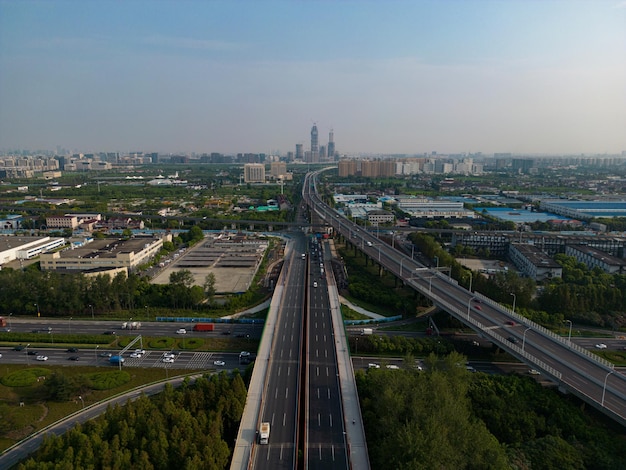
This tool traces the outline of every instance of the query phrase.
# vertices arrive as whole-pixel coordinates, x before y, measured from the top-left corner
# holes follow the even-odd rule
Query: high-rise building
[[[299,161],[302,161],[304,158],[303,144],[296,144],[296,148],[295,159]]]
[[[244,181],[247,183],[265,183],[265,165],[260,163],[248,163],[244,165]]]
[[[335,157],[335,152],[334,133],[332,129],[331,129],[329,133],[329,140],[327,148],[327,152],[328,160],[334,161]]]
[[[318,130],[316,124],[314,124],[311,130],[311,163],[315,163],[319,162],[319,151],[318,134]]]

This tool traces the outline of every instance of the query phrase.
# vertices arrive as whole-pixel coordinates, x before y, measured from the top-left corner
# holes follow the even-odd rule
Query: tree
[[[195,279],[193,273],[187,269],[176,271],[171,273],[169,279],[170,284],[182,286],[190,288],[194,285]]]
[[[203,288],[204,286],[204,291],[206,299],[211,303],[216,293],[215,285],[216,281],[215,274],[210,272],[205,278]]]

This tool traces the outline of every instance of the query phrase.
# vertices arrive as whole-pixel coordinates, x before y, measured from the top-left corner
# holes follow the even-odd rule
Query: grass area
[[[595,351],[594,349],[594,353],[603,358],[609,361],[617,366],[626,366],[626,351],[617,351],[611,350]]]
[[[0,452],[18,441],[56,421],[82,408],[83,404],[87,406],[136,387],[166,378],[166,373],[169,377],[199,372],[186,369],[176,369],[130,368],[121,372],[105,367],[53,367],[57,371],[72,379],[82,375],[91,376],[104,390],[89,390],[81,394],[82,402],[78,397],[68,402],[56,402],[43,399],[43,386],[46,380],[41,378],[50,374],[53,370],[33,367],[24,369],[24,365],[14,364],[4,364],[0,369],[0,415],[3,421],[3,431],[0,437]],[[12,387],[4,384],[6,377],[28,375],[37,377],[30,386]]]
[[[354,310],[345,305],[341,305],[341,310],[344,320],[362,320],[369,319],[371,318]]]

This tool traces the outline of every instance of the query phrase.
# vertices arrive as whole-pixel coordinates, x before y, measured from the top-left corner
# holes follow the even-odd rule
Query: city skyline
[[[53,149],[58,146],[85,151],[153,151],[175,153],[295,152],[298,143],[308,150],[312,125],[317,124],[321,146],[334,129],[339,154],[509,153],[518,154],[621,154],[626,148],[626,2],[620,1],[515,1],[315,2],[145,2],[41,2],[0,0],[0,148]]]

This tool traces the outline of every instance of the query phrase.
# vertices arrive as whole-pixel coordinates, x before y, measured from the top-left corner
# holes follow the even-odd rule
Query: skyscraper
[[[315,122],[311,130],[311,162],[315,163],[319,162],[319,157],[318,134],[318,130]]]
[[[295,159],[299,161],[302,161],[304,158],[303,144],[299,144],[301,143],[297,144],[296,143],[296,148]]]
[[[327,149],[328,160],[333,161],[335,158],[335,152],[334,133],[332,128],[329,133],[329,140],[328,144]]]

